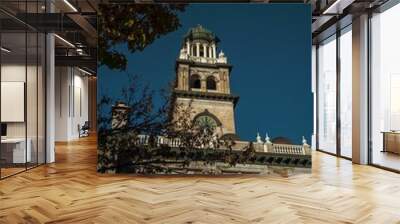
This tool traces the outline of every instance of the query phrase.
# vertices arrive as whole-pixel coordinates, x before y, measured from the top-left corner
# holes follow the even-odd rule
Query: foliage
[[[193,119],[194,111],[190,101],[188,105],[180,104],[176,104],[170,109],[173,114],[175,114],[174,120],[169,120],[164,133],[165,136],[171,139],[179,139],[179,148],[186,150],[186,151],[198,148],[214,148],[219,147],[218,137],[215,133],[215,128],[208,126],[202,126],[197,123]]]
[[[174,148],[164,145],[156,146],[135,144],[132,137],[129,133],[119,133],[111,136],[107,136],[107,141],[106,152],[112,149],[117,149],[119,157],[115,167],[107,167],[107,169],[99,169],[103,172],[113,170],[120,173],[158,174],[168,174],[172,173],[179,174],[186,174],[190,169],[189,164],[192,162],[201,162],[203,165],[202,173],[208,165],[212,165],[219,162],[233,166],[237,164],[250,164],[295,167],[311,167],[311,157],[303,155],[279,155],[271,153],[254,152],[250,145],[243,151],[234,150],[230,151],[227,149],[203,149],[199,148],[190,150],[185,150],[182,148]]]
[[[252,142],[241,150],[232,150],[236,143],[232,138],[220,139],[214,133],[213,128],[200,126],[192,120],[193,110],[191,105],[171,104],[172,96],[169,89],[162,91],[166,103],[156,110],[153,105],[154,92],[150,91],[147,85],[140,86],[141,81],[136,76],[130,75],[129,82],[126,88],[121,90],[121,98],[115,99],[105,96],[101,97],[99,102],[98,125],[99,144],[98,155],[98,172],[124,172],[148,174],[159,173],[184,173],[191,163],[196,162],[204,163],[204,167],[220,162],[234,166],[238,164],[282,164],[286,166],[301,166],[306,167],[310,165],[309,158],[277,155],[268,155],[264,153],[256,152]],[[110,111],[103,108],[109,108],[121,101],[127,105],[126,116],[114,116],[114,119],[126,120],[126,122],[117,123],[113,129],[110,125],[113,120]],[[179,144],[172,148],[166,144],[157,144],[157,136],[164,136],[170,139],[177,139]],[[142,133],[149,137],[144,145],[141,139]],[[171,111],[178,115],[174,120],[170,119]]]
[[[130,53],[138,51],[142,51],[160,37],[176,30],[180,27],[178,13],[184,11],[186,5],[182,4],[172,4],[165,3],[161,4],[99,4],[98,27],[98,55],[99,65],[105,65],[112,69],[126,70],[127,64],[127,59],[125,55],[115,49],[115,45],[126,44]]]
[[[116,169],[120,157],[119,154],[123,154],[125,150],[130,150],[136,146],[138,139],[138,135],[143,134],[154,136],[160,135],[165,128],[167,121],[168,108],[170,103],[167,97],[165,103],[159,108],[155,110],[153,103],[154,92],[149,89],[148,85],[141,86],[139,78],[131,74],[128,74],[128,82],[127,86],[121,90],[121,98],[113,99],[104,94],[99,100],[98,107],[98,130],[99,152],[98,163],[99,171],[105,171],[105,169]],[[124,116],[127,118],[125,125],[122,125],[123,120],[121,114],[113,119],[112,112],[112,106],[117,104],[122,101],[129,109]],[[119,128],[112,128],[111,125],[115,120],[120,123],[114,124]]]
[[[243,162],[253,155],[254,148],[250,142],[248,149],[244,150],[242,156],[235,158],[229,156],[232,154],[232,148],[235,143],[232,139],[220,140],[215,134],[213,127],[202,127],[192,120],[193,110],[191,105],[171,104],[172,95],[170,91],[173,87],[162,92],[165,100],[165,104],[156,110],[153,105],[154,92],[150,91],[147,85],[140,86],[140,81],[137,76],[130,75],[127,87],[122,89],[120,99],[112,99],[104,95],[99,101],[98,125],[99,145],[98,170],[101,172],[121,172],[129,170],[132,172],[146,173],[169,172],[167,168],[163,168],[162,164],[171,163],[180,164],[184,166],[193,161],[201,160],[207,162],[219,161],[222,160],[234,166],[238,162]],[[175,146],[179,151],[179,156],[175,157],[170,155],[171,150],[164,146],[160,148],[156,141],[157,136],[164,136],[168,139],[175,139],[179,143]],[[111,107],[119,102],[124,102],[128,109],[123,116],[112,116]],[[228,150],[220,158],[215,154],[209,153],[210,158],[204,158],[203,150],[219,148],[221,146],[226,147]],[[144,146],[140,139],[140,135],[144,135],[149,136],[148,145]],[[109,125],[116,120],[119,122],[113,128]],[[176,114],[175,119],[171,120],[171,112]]]

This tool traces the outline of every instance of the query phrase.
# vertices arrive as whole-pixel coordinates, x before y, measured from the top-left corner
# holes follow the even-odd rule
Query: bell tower
[[[217,135],[221,137],[228,134],[231,135],[236,133],[235,126],[235,122],[234,109],[238,101],[239,97],[231,94],[230,83],[230,74],[232,67],[228,62],[227,58],[221,50],[217,55],[219,39],[215,34],[198,24],[196,27],[190,29],[184,37],[183,42],[178,59],[176,61],[176,81],[173,93],[173,104],[186,105],[191,105],[193,113],[193,120],[201,125],[210,125],[214,127]],[[178,115],[173,113],[173,118]]]

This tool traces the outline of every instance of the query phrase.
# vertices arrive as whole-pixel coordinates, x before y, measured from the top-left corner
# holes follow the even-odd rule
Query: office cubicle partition
[[[1,1],[0,6],[0,45],[1,49],[0,60],[0,112],[0,118],[2,129],[2,134],[0,148],[0,179],[22,172],[39,165],[45,163],[45,64],[46,55],[45,46],[45,34],[21,21],[21,17],[30,13],[38,13],[44,10],[44,1]]]

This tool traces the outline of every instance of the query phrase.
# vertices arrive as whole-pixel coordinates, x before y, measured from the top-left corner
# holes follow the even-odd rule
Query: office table
[[[398,154],[400,154],[400,131],[385,131],[387,132],[382,132],[383,134],[383,152],[390,152]]]
[[[8,138],[4,139],[1,139],[1,155],[2,159],[4,159],[6,163],[12,163],[17,164],[22,163],[31,162],[31,146],[32,144],[31,139],[19,138]],[[25,145],[27,145],[26,150],[25,152]],[[27,142],[28,144],[25,143]]]

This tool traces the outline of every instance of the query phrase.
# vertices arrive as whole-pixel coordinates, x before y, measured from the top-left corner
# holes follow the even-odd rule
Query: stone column
[[[201,77],[201,89],[202,91],[206,91],[206,79],[203,77]]]
[[[200,55],[200,43],[196,43],[196,56],[199,57]]]
[[[191,55],[190,54],[191,52],[190,51],[190,44],[188,40],[186,43],[187,54]]]
[[[226,93],[226,86],[225,82],[226,82],[224,74],[222,70],[220,70],[219,73],[219,91],[224,92],[222,93]]]
[[[210,47],[208,47],[208,54],[209,58],[213,58],[212,52],[212,48]]]
[[[216,46],[214,42],[212,45],[213,58],[216,58]]]
[[[184,83],[183,89],[185,90],[189,90],[189,77],[187,68],[183,68],[185,69],[182,69],[183,75],[183,85]]]
[[[203,49],[204,55],[202,56],[207,57],[207,48],[206,44],[203,44]]]
[[[226,71],[224,74],[225,75],[226,89],[225,88],[226,93],[228,93],[229,95],[230,91],[230,82],[229,75]]]
[[[183,87],[182,83],[183,79],[182,81],[183,77],[182,70],[180,69],[178,69],[177,78],[177,89],[182,89]]]

